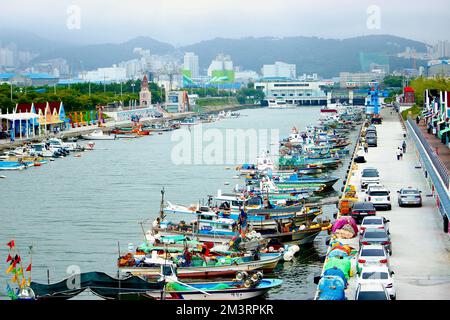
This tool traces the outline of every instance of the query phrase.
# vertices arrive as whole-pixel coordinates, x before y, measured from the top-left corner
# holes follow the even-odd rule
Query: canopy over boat
[[[42,284],[34,282],[31,282],[30,287],[34,294],[36,299],[59,299],[63,300],[72,298],[88,288],[95,294],[105,299],[117,299],[121,294],[125,294],[145,292],[151,290],[161,290],[163,287],[163,283],[151,283],[146,281],[139,277],[132,276],[122,280],[113,278],[102,272],[88,272],[79,274],[79,285],[75,279],[69,278],[53,284]]]

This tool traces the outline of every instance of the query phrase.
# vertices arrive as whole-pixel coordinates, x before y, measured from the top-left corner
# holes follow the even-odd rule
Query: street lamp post
[[[11,88],[10,97],[11,101],[13,101],[13,83],[11,80],[10,85],[10,90]]]

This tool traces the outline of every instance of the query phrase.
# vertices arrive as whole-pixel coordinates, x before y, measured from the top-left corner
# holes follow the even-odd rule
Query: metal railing
[[[408,118],[408,122],[410,126],[414,131],[428,155],[437,171],[448,190],[450,182],[449,178],[450,175],[448,170],[440,158],[433,149],[425,138],[419,127],[417,125],[411,118]]]

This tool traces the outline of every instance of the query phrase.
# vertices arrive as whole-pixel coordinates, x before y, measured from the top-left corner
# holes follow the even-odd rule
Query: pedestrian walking
[[[397,148],[399,149],[400,159],[401,161],[403,158],[403,152],[401,147]]]
[[[364,144],[364,149],[365,153],[368,153],[368,144],[366,141]]]
[[[406,153],[406,143],[404,140],[402,144],[403,153]]]
[[[400,160],[401,154],[400,148],[398,148],[396,152],[397,158],[397,160]]]
[[[420,122],[420,117],[418,114],[416,118],[416,123],[419,124]]]

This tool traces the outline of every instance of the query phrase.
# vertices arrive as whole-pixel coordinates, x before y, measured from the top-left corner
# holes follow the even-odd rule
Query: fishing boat
[[[325,189],[331,189],[333,186],[339,179],[338,177],[326,176],[317,177],[301,176],[297,174],[293,174],[287,177],[278,177],[278,179],[274,179],[275,185],[279,187],[290,187],[298,185],[312,185],[325,186],[324,190]]]
[[[25,168],[26,168],[25,164],[17,162],[4,161],[0,161],[0,170],[21,170]]]
[[[241,300],[259,297],[265,295],[270,289],[281,286],[283,281],[279,279],[265,279],[260,271],[251,275],[246,272],[238,272],[235,279],[230,281],[201,282],[185,283],[178,281],[176,269],[171,265],[164,265],[165,270],[162,271],[160,281],[166,283],[163,295],[158,296],[155,291],[150,292],[150,296],[155,299],[174,300]]]
[[[256,253],[235,257],[198,255],[192,254],[187,262],[185,254],[176,262],[171,259],[165,259],[160,257],[155,254],[149,257],[145,256],[133,256],[134,261],[134,265],[130,266],[119,266],[120,272],[150,279],[158,278],[160,274],[160,265],[165,263],[176,265],[178,278],[197,278],[222,277],[235,275],[237,271],[252,271],[257,270],[271,272],[282,258],[282,253]]]
[[[107,135],[100,129],[96,129],[98,130],[95,130],[91,133],[83,135],[81,135],[82,138],[86,140],[112,140],[116,139],[116,135]]]

